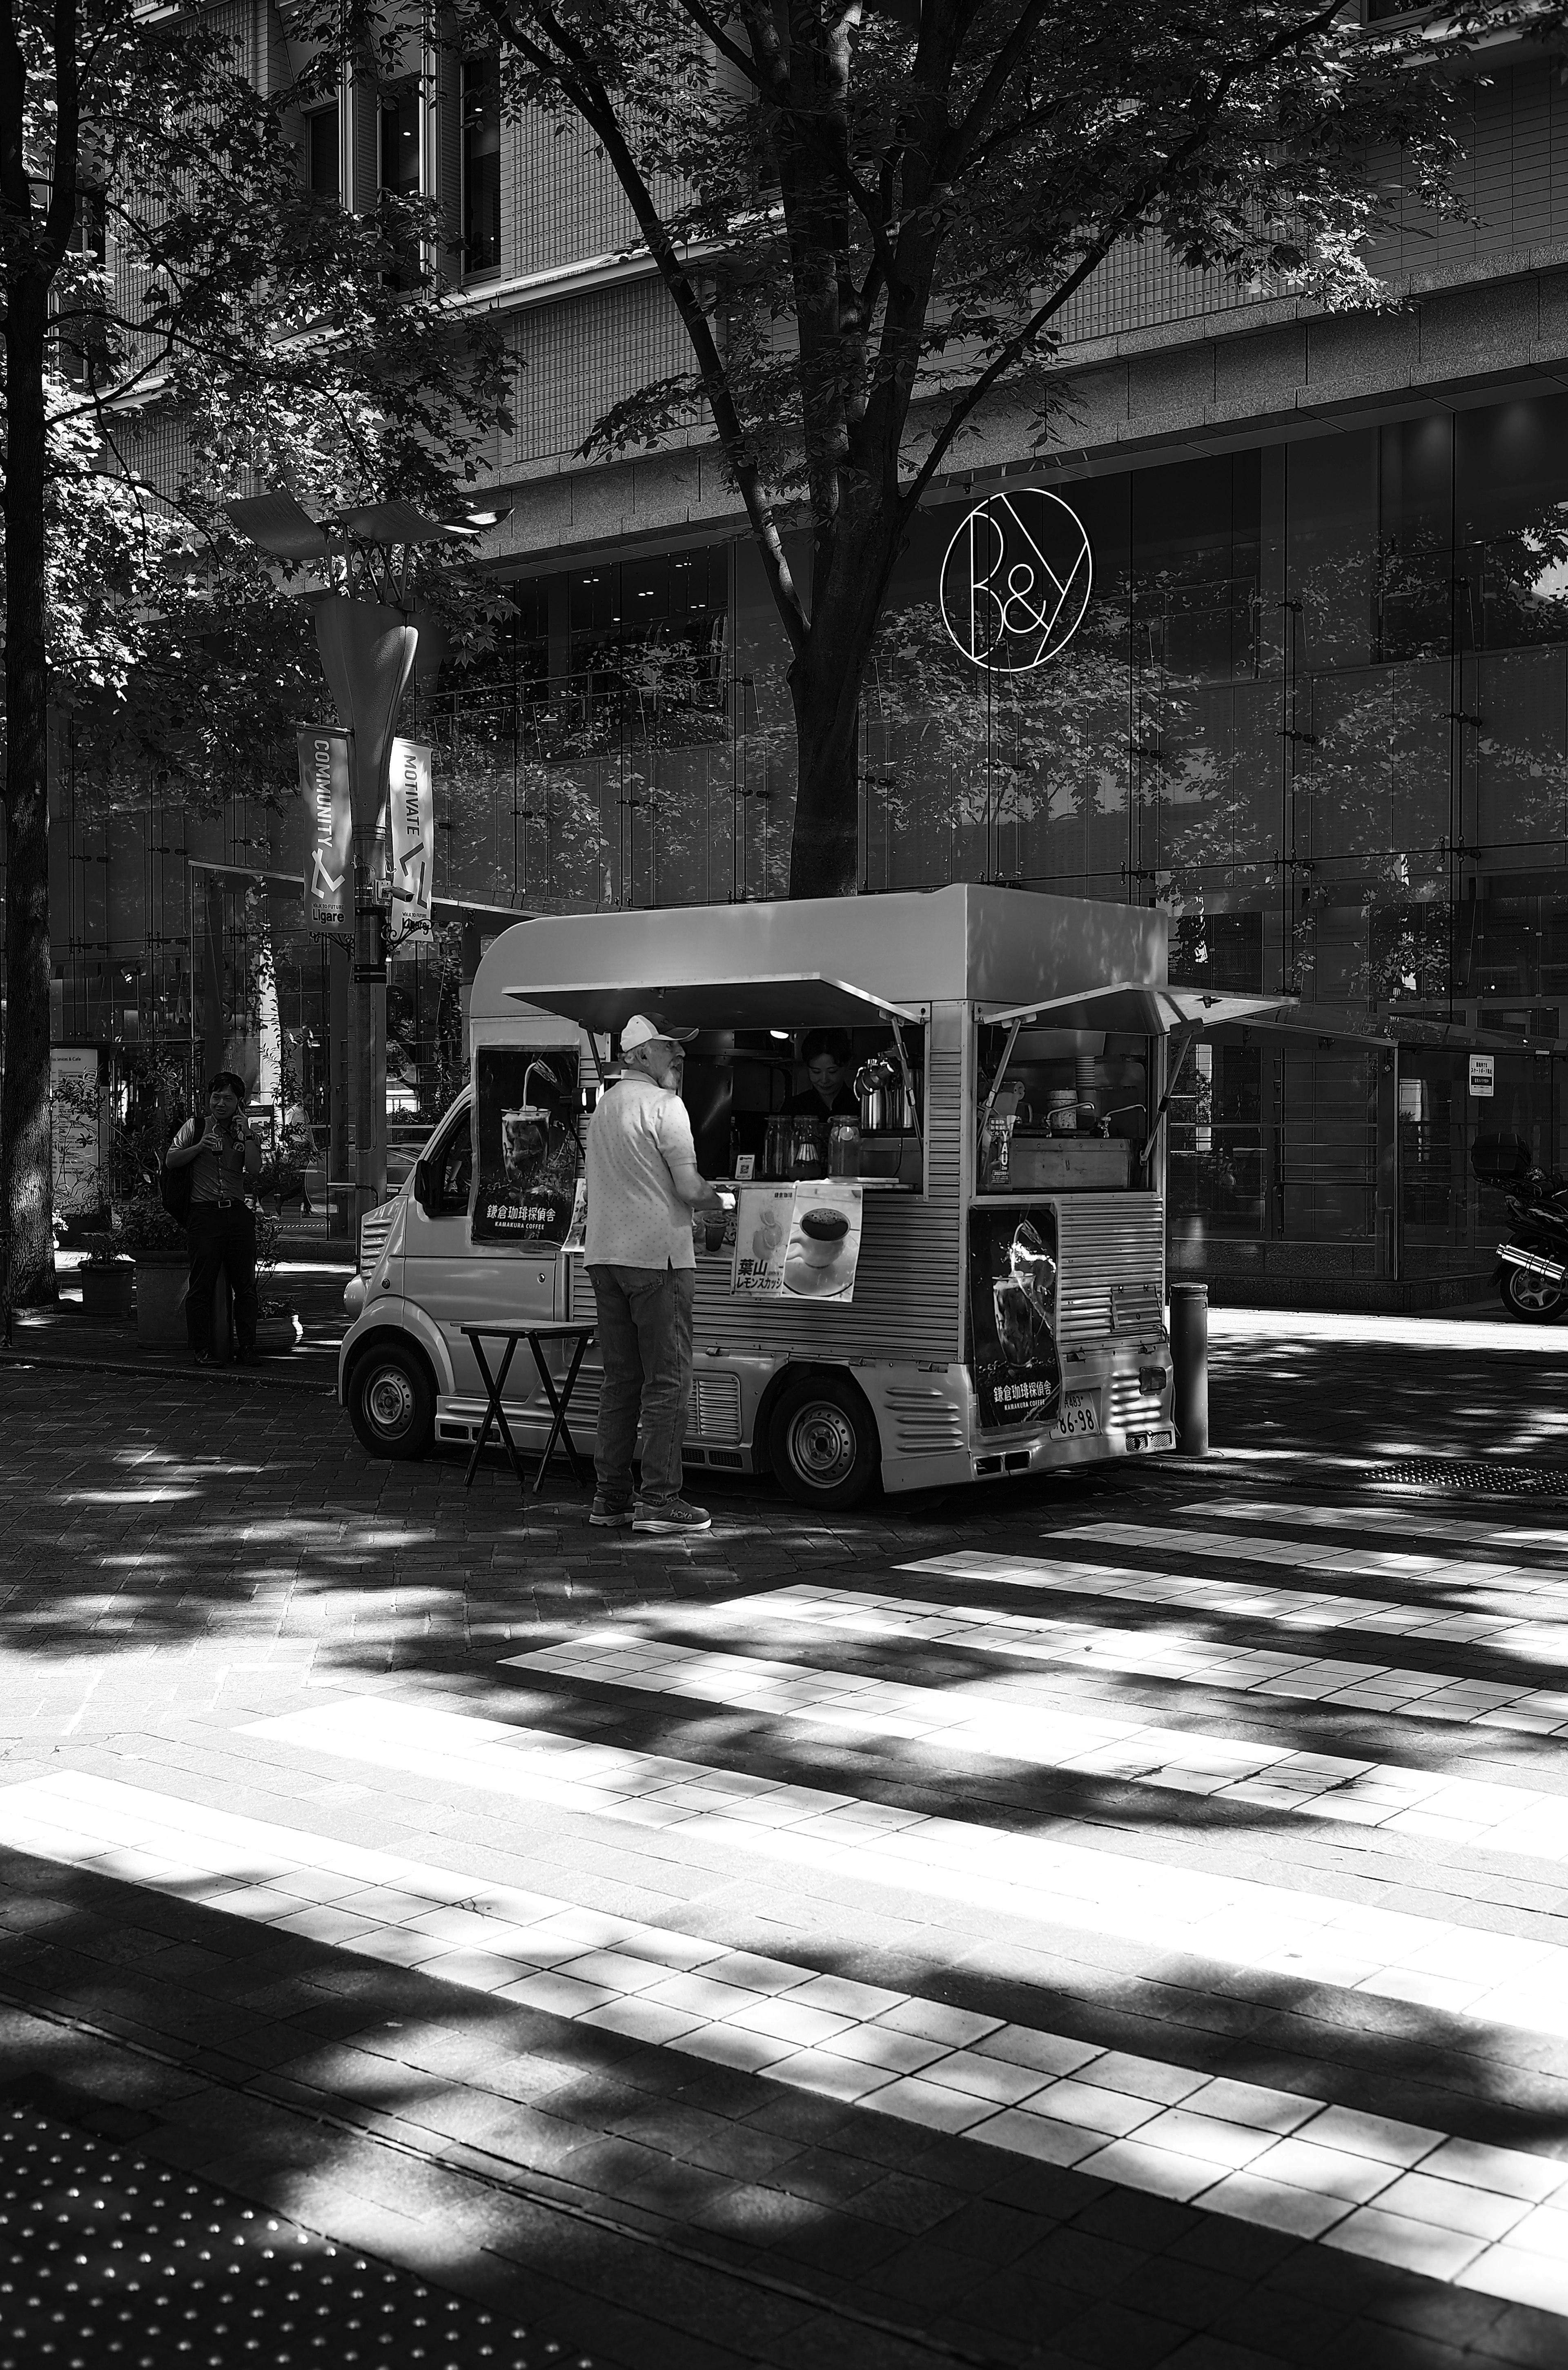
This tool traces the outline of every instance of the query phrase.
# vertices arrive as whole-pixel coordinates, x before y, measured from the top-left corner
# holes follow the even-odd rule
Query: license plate
[[[1099,1394],[1091,1392],[1072,1392],[1066,1396],[1054,1429],[1054,1435],[1060,1438],[1098,1433],[1100,1430]]]

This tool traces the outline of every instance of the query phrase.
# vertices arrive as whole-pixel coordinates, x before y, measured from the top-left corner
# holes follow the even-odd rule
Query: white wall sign
[[[1492,1099],[1494,1095],[1494,1056],[1489,1053],[1472,1053],[1469,1061],[1469,1085],[1470,1097],[1478,1099]]]
[[[102,1214],[106,1204],[102,1173],[110,1147],[109,1095],[98,1048],[56,1046],[51,1048],[51,1130],[53,1203],[58,1214],[79,1218]]]
[[[1032,671],[1064,648],[1082,621],[1092,585],[1092,558],[1088,536],[1077,514],[1060,498],[1039,488],[993,495],[970,512],[952,537],[943,561],[940,590],[942,616],[949,635],[966,659],[992,673],[1019,673]]]

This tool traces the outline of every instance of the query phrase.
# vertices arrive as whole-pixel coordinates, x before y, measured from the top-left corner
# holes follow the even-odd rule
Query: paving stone
[[[951,1698],[979,1685],[999,1705],[1147,1720],[1165,1731],[1568,1797],[1568,1745],[1551,1737],[1151,1674],[1043,1662],[982,1631],[1019,1610],[1119,1638],[1333,1658],[1548,1694],[1554,1666],[1423,1628],[1434,1586],[1452,1604],[1556,1585],[1549,1512],[1407,1510],[1402,1531],[1445,1523],[1440,1583],[1387,1562],[1389,1505],[1356,1497],[1312,1456],[1356,1453],[1389,1407],[1423,1408],[1432,1433],[1510,1412],[1516,1364],[1471,1361],[1460,1415],[1440,1355],[1336,1348],[1331,1394],[1311,1352],[1275,1362],[1267,1349],[1216,1352],[1215,1420],[1284,1451],[1264,1520],[1198,1473],[1126,1471],[874,1508],[824,1525],[764,1491],[720,1489],[717,1530],[695,1554],[599,1538],[564,1493],[521,1508],[499,1472],[464,1494],[459,1459],[378,1469],[345,1441],[329,1401],[166,1387],[126,1414],[122,1385],[52,1372],[47,1398],[0,1372],[0,1483],[15,1523],[0,1611],[0,1787],[63,1769],[571,1901],[601,1916],[709,1936],[785,2014],[851,2019],[822,2034],[823,2076],[846,2030],[859,2064],[877,2065],[874,2018],[918,2049],[961,2050],[944,2087],[928,2058],[888,2071],[989,2108],[982,2062],[1014,2097],[1021,2068],[1148,2107],[1193,2138],[1262,2130],[1270,2096],[1439,2133],[1526,2167],[1552,2164],[1568,2109],[1568,2037],[1169,1948],[1051,1923],[1006,1895],[973,1904],[768,1856],[760,1829],[744,1853],[548,1804],[510,1804],[413,1771],[369,1772],[247,1733],[247,1723],[363,1694],[542,1726],[595,1749],[671,1755],[764,1785],[839,1790],[873,1816],[961,1821],[976,1839],[1053,1835],[1123,1860],[1133,1892],[1168,1870],[1271,1884],[1496,1939],[1551,1938],[1568,1894],[1525,1855],[1182,1798],[1166,1808],[1119,1772],[1087,1778],[887,1735],[849,1739],[751,1711],[498,1668],[499,1656],[648,1622],[648,1635]],[[949,2135],[646,2039],[503,2004],[433,1974],[357,1959],[331,1888],[286,1912],[294,1936],[247,1920],[227,1878],[170,1901],[131,1856],[93,1873],[0,1847],[0,1984],[121,2037],[23,2061],[70,2114],[144,2119],[146,2161],[206,2163],[260,2192],[305,2177],[350,2237],[404,2239],[422,2271],[432,2199],[446,2195],[446,2271],[532,2300],[566,2340],[642,2369],[738,2370],[743,2360],[915,2370],[940,2345],[1033,2369],[1144,2358],[1204,2370],[1303,2361],[1444,2370],[1451,2361],[1553,2362],[1560,2318],[1159,2195],[1154,2152],[1113,2151],[1118,2181],[1020,2153],[1022,2123]],[[968,1584],[964,1639],[734,1639],[704,1624],[712,1606],[813,1586],[845,1608],[871,1594],[929,1612],[956,1589],[910,1564],[979,1548],[1047,1566],[1039,1585]],[[1116,1593],[1124,1549],[1066,1536],[1109,1520],[1154,1536],[1139,1582],[1170,1569],[1167,1601]],[[1404,1629],[1303,1628],[1288,1605],[1312,1588],[1343,1605],[1400,1605]],[[404,2152],[258,2098],[272,2070],[307,2077],[313,2115],[379,2117]],[[84,1516],[69,1490],[113,1490],[149,1469],[194,1496]],[[550,2265],[526,2260],[552,2193],[593,2207]],[[641,2284],[626,2274],[663,2232],[701,2258]],[[785,2272],[817,2299],[748,2307]],[[453,2192],[462,2164],[524,2185]],[[1431,2212],[1447,2203],[1430,2168],[1408,2194]],[[584,1943],[613,1983],[618,1950]]]

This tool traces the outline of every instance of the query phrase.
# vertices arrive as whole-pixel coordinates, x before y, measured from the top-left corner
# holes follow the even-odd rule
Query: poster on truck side
[[[835,1179],[816,1179],[792,1184],[742,1187],[738,1196],[731,1289],[733,1297],[776,1297],[847,1305],[852,1302],[861,1238],[863,1194],[861,1186]]]
[[[1049,1202],[1020,1208],[971,1211],[969,1242],[968,1359],[982,1425],[994,1428],[1038,1424],[1055,1416],[1061,1407],[1061,1369],[1055,1332],[1055,1294],[1058,1252],[1055,1209]]]
[[[480,1046],[475,1059],[477,1139],[470,1206],[470,1235],[474,1241],[555,1250],[568,1239],[579,1197],[580,1151],[578,1057],[575,1050]]]

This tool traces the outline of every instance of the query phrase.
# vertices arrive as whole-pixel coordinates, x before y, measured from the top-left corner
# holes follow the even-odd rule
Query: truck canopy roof
[[[1018,1009],[1117,986],[1135,990],[1162,987],[1167,976],[1167,916],[1157,909],[970,884],[957,884],[931,892],[544,917],[521,923],[494,940],[480,962],[469,1002],[474,1022],[516,1018],[520,1003],[558,1013],[597,1033],[618,1029],[637,1010],[652,1007],[674,1027],[740,1028],[866,1025],[882,1016],[922,1018],[932,1003],[978,1001]]]

